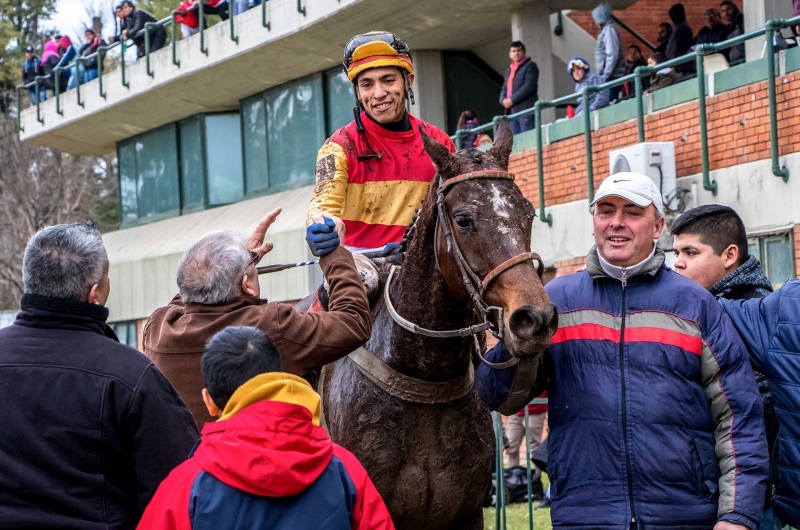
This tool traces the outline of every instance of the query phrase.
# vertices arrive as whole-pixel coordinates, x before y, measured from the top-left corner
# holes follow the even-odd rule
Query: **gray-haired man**
[[[341,220],[329,216],[339,236],[321,243],[316,236],[333,229],[321,217],[315,218],[307,233],[312,252],[321,256],[320,266],[328,282],[329,310],[314,313],[298,312],[290,304],[269,302],[261,297],[256,264],[273,246],[265,240],[267,230],[281,212],[279,208],[265,216],[247,240],[235,231],[220,231],[207,234],[184,254],[178,268],[177,281],[180,292],[168,306],[155,310],[144,329],[144,349],[174,385],[191,410],[200,427],[213,420],[202,400],[201,393],[204,386],[200,362],[206,344],[216,333],[229,326],[250,326],[261,330],[272,340],[281,356],[284,371],[299,376],[337,360],[363,345],[369,339],[372,324],[367,297],[352,256],[339,242],[345,240]]]
[[[89,223],[50,226],[36,233],[29,241],[23,257],[24,295],[21,302],[22,309],[13,325],[0,331],[0,425],[4,434],[0,436],[0,526],[6,528],[123,529],[134,528],[161,481],[186,457],[199,436],[190,414],[168,381],[144,355],[118,342],[106,322],[108,311],[103,305],[109,295],[108,260],[99,231]]]

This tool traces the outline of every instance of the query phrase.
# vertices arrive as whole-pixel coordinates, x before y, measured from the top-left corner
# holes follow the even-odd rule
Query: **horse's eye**
[[[455,217],[455,218],[457,225],[462,228],[469,228],[472,224],[471,220],[468,216],[464,215],[459,215]]]

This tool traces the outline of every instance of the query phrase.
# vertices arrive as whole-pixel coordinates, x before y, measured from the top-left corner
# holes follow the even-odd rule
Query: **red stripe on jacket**
[[[663,344],[677,347],[699,356],[702,354],[702,339],[697,337],[671,330],[655,327],[634,327],[625,329],[625,342],[629,343],[646,342]],[[596,324],[588,323],[559,328],[551,340],[551,344],[555,344],[573,340],[607,340],[617,343],[621,341],[621,334],[619,330]]]

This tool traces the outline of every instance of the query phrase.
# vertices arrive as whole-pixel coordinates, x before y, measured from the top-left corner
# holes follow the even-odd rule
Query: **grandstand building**
[[[135,62],[124,63],[95,80],[20,112],[20,139],[73,154],[105,155],[115,152],[118,157],[121,229],[104,236],[111,264],[110,315],[122,340],[136,346],[146,317],[177,294],[176,271],[181,254],[207,231],[232,227],[248,234],[265,213],[281,205],[283,212],[268,234],[275,247],[264,263],[284,263],[310,259],[304,238],[306,208],[312,193],[316,152],[326,138],[353,118],[354,95],[340,64],[343,46],[352,35],[378,29],[395,32],[411,46],[416,73],[414,114],[454,134],[460,111],[474,109],[484,124],[503,111],[497,100],[511,40],[522,40],[540,69],[539,98],[548,101],[573,93],[565,64],[576,54],[593,61],[597,30],[586,12],[598,3],[591,0],[459,0],[412,0],[397,3],[378,0],[270,0],[203,32],[175,42]],[[609,153],[644,142],[667,142],[674,150],[643,151],[648,172],[656,170],[674,209],[713,202],[728,204],[741,213],[751,237],[751,252],[761,259],[771,280],[777,284],[800,273],[795,247],[800,241],[800,52],[800,47],[779,52],[775,61],[776,105],[770,105],[764,35],[746,40],[747,63],[731,67],[707,56],[703,84],[694,79],[590,113],[588,135],[585,119],[555,120],[565,115],[563,105],[543,109],[540,154],[536,129],[516,136],[510,167],[523,191],[545,216],[535,220],[532,247],[544,258],[550,276],[575,270],[592,244],[588,198],[612,168]],[[634,33],[652,41],[672,2],[660,0],[612,0],[616,15],[634,31],[623,31],[626,44],[641,43]],[[262,290],[272,301],[296,301],[311,292],[321,281],[319,272],[310,266],[262,276]],[[789,18],[790,2],[775,0],[740,0],[748,32],[763,28],[767,20]],[[687,5],[690,23],[699,30],[704,10],[719,3],[715,0],[706,5]],[[779,154],[771,156],[770,112],[774,107]],[[699,89],[705,84],[706,143],[703,139]],[[788,169],[788,180],[774,175],[773,165]],[[635,153],[625,152],[630,169],[636,169]]]

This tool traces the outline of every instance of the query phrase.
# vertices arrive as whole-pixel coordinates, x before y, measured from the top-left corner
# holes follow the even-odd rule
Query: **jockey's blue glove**
[[[394,255],[395,254],[399,254],[400,252],[401,243],[394,242],[386,244],[382,250],[381,254],[384,256]]]
[[[339,246],[340,242],[339,236],[335,229],[335,223],[331,218],[326,218],[324,223],[316,223],[307,227],[306,240],[313,255],[317,257],[322,257],[332,252]]]

